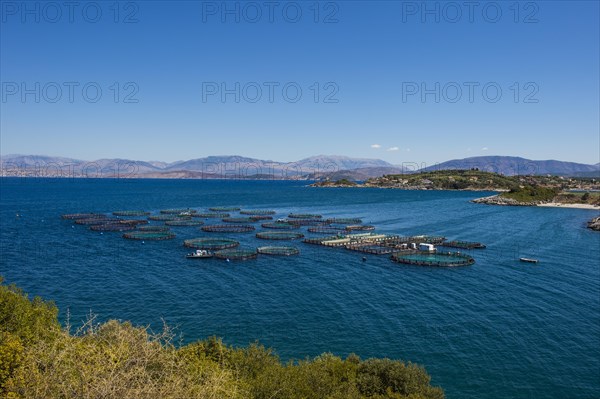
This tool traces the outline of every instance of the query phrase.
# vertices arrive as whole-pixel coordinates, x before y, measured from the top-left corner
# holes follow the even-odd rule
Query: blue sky
[[[185,1],[81,2],[71,10],[62,3],[1,1],[0,71],[2,84],[0,153],[43,154],[86,159],[113,158],[172,161],[214,155],[235,154],[287,162],[322,153],[384,159],[392,163],[413,162],[432,164],[450,159],[482,155],[513,155],[536,159],[556,159],[587,163],[600,162],[599,91],[599,3],[595,1],[479,2],[470,10],[461,2],[428,2],[426,10],[421,2],[227,2]]]

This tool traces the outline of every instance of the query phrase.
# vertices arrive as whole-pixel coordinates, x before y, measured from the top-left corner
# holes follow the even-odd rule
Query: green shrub
[[[413,365],[387,359],[370,359],[362,362],[355,354],[345,359],[326,353],[315,358],[283,364],[274,352],[256,343],[243,348],[236,348],[225,345],[221,339],[214,337],[178,348],[173,343],[174,334],[166,327],[156,335],[145,328],[112,320],[99,325],[92,318],[74,334],[59,326],[56,306],[37,298],[31,300],[20,290],[13,286],[0,286],[0,397],[13,399],[38,398],[87,399],[97,398],[116,399],[148,399],[152,398],[285,399],[438,399],[443,398],[443,390],[431,386],[429,377],[423,368]]]

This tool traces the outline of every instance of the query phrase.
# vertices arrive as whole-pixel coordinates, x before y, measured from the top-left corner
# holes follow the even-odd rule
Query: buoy
[[[141,244],[145,244],[145,241],[142,241]]]
[[[103,232],[100,232],[100,235],[103,235]]]
[[[364,257],[362,258],[363,262],[366,262],[368,260],[366,259],[368,258]]]
[[[230,259],[228,258],[227,257],[226,262],[230,262]]]

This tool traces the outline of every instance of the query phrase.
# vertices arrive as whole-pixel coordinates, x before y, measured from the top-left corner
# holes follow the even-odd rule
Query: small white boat
[[[188,259],[198,259],[211,258],[215,255],[209,251],[199,249],[194,252],[187,254],[186,257]]]
[[[522,257],[519,259],[521,262],[534,263],[539,263],[539,260],[530,258]]]

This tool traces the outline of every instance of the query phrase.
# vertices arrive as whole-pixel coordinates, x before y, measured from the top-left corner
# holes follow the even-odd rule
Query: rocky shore
[[[523,202],[510,198],[502,197],[498,195],[493,196],[485,197],[472,200],[471,202],[476,203],[491,205],[512,206],[536,206],[544,204],[549,201],[541,201]]]
[[[600,217],[597,217],[588,222],[587,227],[591,229],[596,231],[600,231]]]

